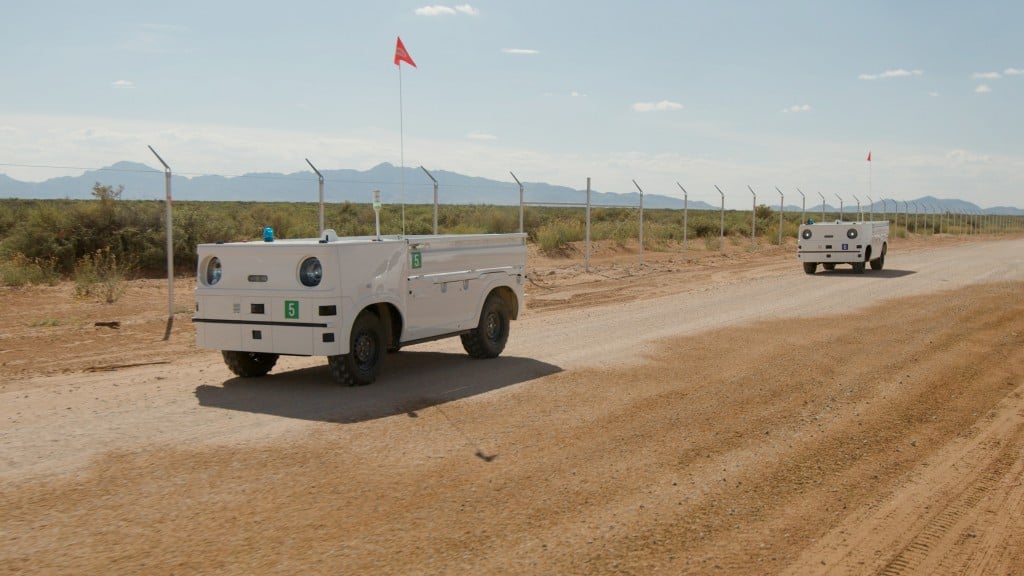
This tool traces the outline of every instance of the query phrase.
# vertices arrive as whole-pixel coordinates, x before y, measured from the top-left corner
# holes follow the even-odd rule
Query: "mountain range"
[[[422,168],[401,167],[383,163],[364,171],[345,169],[323,171],[326,202],[372,202],[372,190],[380,189],[385,203],[433,204],[434,185],[429,176],[437,179],[440,204],[513,205],[519,204],[519,187],[516,183],[469,176],[441,170],[428,174]],[[172,197],[176,200],[247,201],[259,202],[282,201],[317,202],[319,196],[317,175],[310,171],[291,173],[251,173],[238,176],[172,174]],[[0,173],[0,198],[90,199],[95,184],[123,187],[122,199],[162,199],[166,196],[164,171],[140,163],[119,162],[109,167],[88,171],[76,177],[59,177],[40,182],[22,182]],[[523,201],[538,204],[578,204],[586,201],[585,190],[536,182],[523,183]],[[995,207],[983,209],[972,203],[957,199],[941,199],[925,196],[908,202],[910,209],[916,202],[920,212],[946,211],[1014,215],[1024,215],[1024,210],[1014,207]],[[591,190],[592,206],[638,206],[640,198],[637,192],[602,192]],[[681,198],[655,194],[644,194],[644,207],[682,209],[684,204]],[[861,207],[863,212],[892,212],[895,201],[889,198],[883,206],[882,200]],[[686,205],[695,210],[718,210],[719,206],[692,200]],[[823,211],[822,205],[806,207],[807,214]],[[785,205],[786,212],[801,211],[801,206]],[[840,208],[825,204],[825,212],[838,212]],[[843,205],[844,212],[848,214],[855,212],[855,206]]]

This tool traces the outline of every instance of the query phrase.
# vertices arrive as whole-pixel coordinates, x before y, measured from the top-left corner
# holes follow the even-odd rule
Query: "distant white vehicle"
[[[814,274],[819,263],[826,270],[834,270],[837,264],[850,264],[855,272],[860,274],[864,273],[868,263],[874,271],[883,269],[888,243],[889,221],[849,222],[837,220],[835,222],[823,223],[810,222],[800,226],[798,242],[798,257],[802,262],[805,273]]]
[[[436,235],[339,238],[333,230],[326,230],[321,238],[199,245],[195,314],[196,344],[202,348],[221,350],[227,366],[240,377],[263,376],[271,370],[280,355],[326,356],[334,379],[346,385],[366,385],[376,380],[385,354],[406,345],[458,335],[467,353],[474,358],[494,358],[503,351],[509,334],[509,323],[524,307],[523,285],[526,254],[526,234]]]

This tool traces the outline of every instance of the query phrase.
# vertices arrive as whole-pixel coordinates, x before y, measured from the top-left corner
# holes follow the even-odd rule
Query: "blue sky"
[[[647,192],[680,197],[679,181],[693,198],[718,204],[716,184],[726,191],[728,207],[747,208],[750,184],[767,205],[778,203],[777,185],[790,203],[800,204],[796,186],[808,194],[808,206],[838,194],[851,206],[857,197],[911,199],[926,195],[970,200],[983,207],[1024,204],[1024,114],[1020,110],[1024,94],[1024,3],[1012,1],[663,1],[609,2],[602,1],[344,2],[58,2],[9,2],[0,25],[0,173],[31,182],[82,171],[42,167],[100,168],[122,160],[158,165],[146,146],[153,145],[178,173],[236,175],[249,172],[303,172],[308,157],[321,169],[357,168],[404,161],[407,165],[510,181],[509,170],[521,179],[583,188],[589,175],[596,190],[630,192],[635,179]],[[418,67],[401,66],[401,117],[398,70],[392,60],[399,35]]]

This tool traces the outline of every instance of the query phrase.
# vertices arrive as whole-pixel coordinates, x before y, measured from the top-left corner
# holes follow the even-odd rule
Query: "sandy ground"
[[[502,357],[489,361],[469,360],[456,339],[414,346],[388,357],[379,382],[361,389],[333,385],[323,358],[284,358],[265,379],[235,379],[215,352],[195,350],[190,321],[192,281],[179,279],[171,330],[165,281],[135,281],[115,305],[74,299],[72,285],[0,290],[0,573],[77,574],[89,573],[560,574],[1024,574],[1024,237],[895,239],[883,272],[803,274],[792,247],[729,245],[724,255],[693,245],[686,253],[645,251],[642,265],[635,247],[597,246],[586,271],[578,249],[559,259],[531,254],[527,306]]]

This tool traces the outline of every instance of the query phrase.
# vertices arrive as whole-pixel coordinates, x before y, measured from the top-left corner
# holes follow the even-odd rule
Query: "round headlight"
[[[322,266],[318,258],[314,257],[306,258],[301,264],[299,271],[299,277],[300,281],[304,286],[311,287],[317,286],[321,281],[323,274]]]
[[[847,230],[847,236],[849,239],[853,239],[857,238],[858,234],[857,229],[853,228]]]
[[[207,260],[205,275],[206,284],[210,286],[217,284],[221,278],[222,274],[222,267],[221,262],[218,257],[213,257]]]
[[[805,228],[801,233],[802,238],[806,240],[806,239],[810,239],[812,236],[812,232],[809,228]]]

